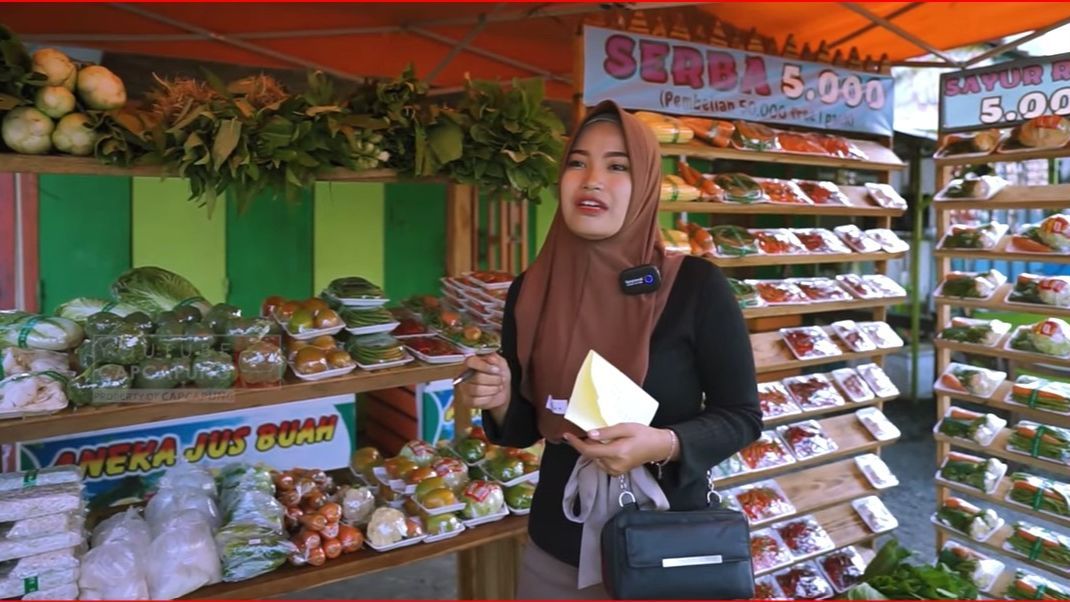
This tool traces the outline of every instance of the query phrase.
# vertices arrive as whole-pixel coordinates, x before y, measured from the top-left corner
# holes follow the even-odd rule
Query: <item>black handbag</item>
[[[618,500],[622,509],[605,524],[601,532],[601,550],[603,583],[609,595],[616,599],[666,600],[671,599],[709,600],[750,599],[754,594],[754,581],[750,553],[749,523],[741,512],[720,508],[720,496],[714,491],[712,476],[708,475],[709,487],[705,508],[693,511],[657,511],[640,509],[623,475],[619,479],[621,490]]]

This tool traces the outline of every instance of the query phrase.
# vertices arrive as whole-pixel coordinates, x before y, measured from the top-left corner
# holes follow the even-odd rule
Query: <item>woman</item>
[[[511,447],[527,447],[544,437],[547,442],[529,522],[530,543],[523,555],[517,598],[594,599],[608,597],[600,584],[581,588],[589,582],[580,570],[591,572],[583,525],[566,518],[571,511],[562,500],[578,465],[592,463],[609,476],[648,474],[654,476],[673,510],[702,508],[706,499],[708,470],[759,437],[762,425],[748,332],[726,278],[714,264],[698,258],[667,256],[660,240],[657,217],[661,178],[659,146],[647,126],[609,101],[591,111],[573,138],[562,164],[559,208],[537,260],[511,285],[505,306],[501,354],[470,358],[466,364],[476,373],[456,390],[459,405],[483,410],[484,427],[491,441]],[[624,424],[585,433],[562,417],[578,371],[591,348],[642,386],[660,404],[651,425]],[[624,269],[650,265],[660,271],[660,287],[645,294],[623,294],[618,278]]]

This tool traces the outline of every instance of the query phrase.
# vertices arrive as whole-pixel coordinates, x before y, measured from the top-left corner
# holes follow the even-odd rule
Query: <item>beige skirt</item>
[[[609,600],[608,594],[601,584],[582,589],[577,589],[578,577],[578,569],[555,558],[538,547],[529,540],[526,544],[522,556],[517,585],[516,599],[521,600],[555,599],[586,600]]]

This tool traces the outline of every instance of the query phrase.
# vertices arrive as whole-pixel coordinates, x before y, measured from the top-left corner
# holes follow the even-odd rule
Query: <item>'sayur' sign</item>
[[[584,103],[590,106],[604,100],[613,100],[626,108],[681,114],[749,120],[891,136],[893,119],[893,80],[890,76],[838,68],[827,65],[595,27],[584,27]]]
[[[949,72],[941,75],[940,88],[940,128],[943,133],[990,127],[1010,127],[1042,115],[1070,115],[1070,54],[1024,59],[981,68]]]

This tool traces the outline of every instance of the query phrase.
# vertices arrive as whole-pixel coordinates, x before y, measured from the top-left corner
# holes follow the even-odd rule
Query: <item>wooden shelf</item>
[[[1013,383],[1005,380],[997,389],[991,398],[986,398],[957,393],[951,394],[942,390],[937,390],[936,394],[996,409],[1012,412],[1019,417],[1054,426],[1070,428],[1070,415],[1056,413],[1021,405],[1004,402],[1011,390]]]
[[[1002,190],[991,199],[982,201],[976,200],[958,200],[934,201],[931,206],[939,211],[970,209],[1062,209],[1070,206],[1070,184],[1058,184],[1038,186],[1008,186]]]
[[[805,515],[837,505],[844,504],[869,495],[878,495],[882,492],[871,485],[853,459],[848,459],[780,477],[777,482],[796,509],[795,513],[770,520],[758,521],[750,525],[753,530],[794,517]]]
[[[975,260],[984,260],[991,261],[996,260],[1019,261],[1039,263],[1070,263],[1070,254],[1063,255],[1016,252],[1006,250],[1011,240],[1011,235],[1007,235],[991,250],[963,250],[953,249],[949,250],[939,249],[934,251],[933,255],[938,258],[957,258]],[[1070,206],[1070,202],[1065,205]],[[972,207],[977,208],[977,204]]]
[[[1070,571],[1063,570],[1035,561],[1031,561],[1026,557],[1006,551],[1002,546],[1013,533],[1013,525],[1009,523],[996,532],[985,542],[978,542],[968,537],[942,525],[933,525],[936,529],[949,537],[966,545],[997,553],[1004,558],[1011,559],[1016,562],[1065,579],[1070,578]]]
[[[878,252],[876,253],[820,254],[788,254],[768,255],[764,254],[725,258],[726,257],[705,257],[710,261],[722,268],[815,264],[869,262],[876,262],[887,261],[903,257],[905,253],[890,253]]]
[[[1070,368],[1070,358],[1061,358],[1035,353],[1003,349],[1004,345],[1008,338],[1013,335],[1013,331],[1003,336],[997,344],[991,347],[980,345],[949,341],[937,338],[932,342],[937,349],[946,349],[971,354],[1003,358],[1019,363],[1034,365],[1044,365]]]
[[[1004,302],[1008,293],[1013,289],[1014,283],[1007,282],[997,288],[996,292],[987,300],[958,298],[952,297],[933,297],[934,303],[958,307],[966,307],[993,311],[1036,314],[1040,316],[1051,317],[1070,317],[1070,308],[1063,308],[1039,304],[1030,304],[1008,303]]]
[[[848,401],[845,405],[826,407],[811,410],[807,410],[797,414],[767,418],[763,420],[764,429],[768,429],[783,425],[821,417],[850,411],[851,412],[867,407],[878,406],[898,399],[898,397],[884,397],[862,402],[854,402]]]
[[[755,333],[750,335],[752,349],[755,360],[756,369],[759,374],[764,373],[784,371],[884,356],[897,351],[901,348],[883,349],[861,353],[848,351],[838,340],[829,326],[824,329],[829,332],[832,340],[838,344],[843,352],[841,355],[807,360],[796,359],[782,339],[780,333],[775,331],[771,332]]]
[[[875,539],[878,535],[871,532],[849,503],[846,503],[815,512],[811,514],[826,531],[834,542],[836,549],[845,548],[849,546],[861,544]],[[830,552],[825,551],[819,553],[793,557],[792,565],[819,557]],[[754,576],[757,577],[778,572],[787,567],[780,567],[761,571],[755,571]]]
[[[196,599],[265,599],[332,583],[350,578],[462,551],[488,543],[508,538],[521,537],[527,533],[527,517],[512,516],[497,522],[484,525],[466,531],[456,537],[431,544],[421,543],[384,553],[377,552],[366,547],[360,551],[331,560],[319,567],[297,567],[287,564],[274,571],[250,580],[233,583],[221,583],[196,590],[187,598]]]
[[[958,438],[949,437],[941,433],[934,433],[936,441],[946,443],[950,446],[968,450],[984,456],[996,457],[1009,462],[1024,465],[1056,475],[1065,480],[1070,480],[1070,466],[1038,458],[1034,458],[1026,454],[1021,454],[1007,450],[1006,446],[1012,431],[1008,428],[1004,428],[996,436],[991,444],[986,447],[980,445],[975,442]]]
[[[827,464],[831,462],[874,451],[880,447],[893,444],[897,440],[877,441],[856,417],[853,413],[828,418],[818,421],[827,435],[837,444],[838,449],[834,452],[776,467],[715,479],[715,484],[719,491],[739,485],[778,477],[782,475],[803,473],[806,469]]]
[[[10,153],[0,153],[0,172],[51,174],[115,176],[172,177],[180,177],[160,166],[151,165],[131,167],[109,166],[92,157],[77,157],[61,155],[49,155],[41,156]],[[326,171],[317,179],[321,181],[360,182],[391,182],[406,181],[395,170],[381,169],[354,171],[342,168],[333,168]],[[418,178],[420,182],[445,181],[437,178]]]
[[[906,166],[890,149],[876,142],[864,140],[851,140],[870,159],[866,161],[827,156],[782,152],[766,152],[714,147],[697,140],[684,144],[665,144],[661,146],[663,156],[683,156],[713,160],[729,160],[798,165],[873,171],[898,171]]]
[[[97,430],[242,409],[275,405],[335,395],[358,393],[456,377],[464,370],[463,365],[429,365],[415,362],[405,367],[369,372],[358,370],[347,376],[315,382],[288,382],[278,387],[228,390],[225,397],[198,401],[195,390],[188,390],[195,397],[168,402],[122,403],[98,407],[69,408],[51,415],[2,420],[0,424],[0,443],[11,443]]]
[[[1070,149],[1065,148],[1045,149],[1002,154],[997,153],[981,156],[952,157],[938,158],[934,160],[937,169],[944,167],[962,165],[979,165],[997,163],[1018,162],[1036,159],[1049,159],[1070,157]]]
[[[878,217],[900,217],[906,210],[889,209],[878,206],[868,201],[868,189],[863,186],[838,186],[849,200],[850,205],[816,205],[764,203],[754,204],[741,204],[710,202],[662,202],[658,210],[665,212],[679,212],[733,215],[783,215],[787,213],[794,215]]]
[[[944,487],[957,493],[971,497],[1012,510],[1015,512],[1027,515],[1038,521],[1048,522],[1070,530],[1070,517],[1059,517],[1051,514],[1039,512],[1028,507],[1008,502],[1005,498],[1013,486],[1009,474],[1002,478],[994,493],[990,495],[968,486],[959,484],[954,484],[938,481],[936,483],[937,488]]]
[[[855,299],[848,301],[820,302],[810,302],[803,304],[777,305],[742,309],[743,316],[748,319],[778,316],[824,313],[870,309],[903,304],[908,301],[908,297],[889,297],[877,299]]]

